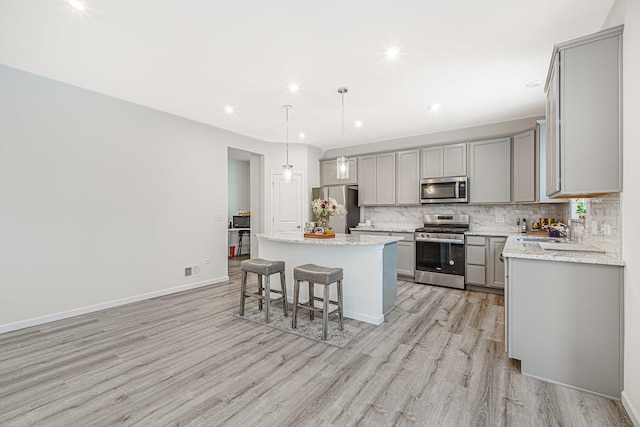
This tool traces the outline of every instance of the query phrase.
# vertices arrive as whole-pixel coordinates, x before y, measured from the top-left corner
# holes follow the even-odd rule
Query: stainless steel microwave
[[[420,196],[422,204],[439,203],[468,203],[468,177],[449,177],[447,178],[442,178],[424,179],[420,181]]]

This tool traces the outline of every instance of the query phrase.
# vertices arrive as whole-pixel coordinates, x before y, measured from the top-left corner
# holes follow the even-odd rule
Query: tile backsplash
[[[485,205],[450,204],[427,205],[412,207],[367,207],[361,208],[361,217],[363,221],[369,219],[373,224],[378,226],[405,227],[409,229],[414,229],[422,226],[422,214],[470,214],[470,231],[520,232],[517,225],[517,219],[526,218],[529,230],[534,221],[538,221],[540,217],[550,217],[567,224],[571,215],[571,208],[569,203],[559,204]],[[569,223],[571,227],[572,239],[604,249],[609,253],[617,257],[621,257],[621,222],[620,199],[619,193],[598,198],[586,199],[586,220],[571,219]],[[593,233],[594,220],[597,227],[597,233]],[[609,225],[609,234],[606,233],[606,225]]]
[[[364,219],[370,219],[374,225],[383,226],[407,226],[411,228],[417,228],[423,225],[422,214],[470,214],[470,231],[518,232],[517,220],[525,218],[529,227],[541,217],[550,217],[559,220],[566,218],[563,214],[563,204],[493,205],[442,204],[436,205],[427,205],[412,207],[364,207]]]
[[[586,220],[580,220],[572,219],[570,224],[572,228],[572,239],[604,249],[609,253],[618,257],[621,257],[621,221],[620,198],[620,194],[613,194],[597,198],[586,199]],[[564,216],[569,218],[570,210],[568,206],[564,208]],[[609,226],[608,235],[606,226]]]

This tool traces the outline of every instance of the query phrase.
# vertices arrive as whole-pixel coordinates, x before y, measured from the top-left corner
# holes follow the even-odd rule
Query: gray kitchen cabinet
[[[536,149],[535,132],[531,130],[514,136],[513,141],[513,202],[518,203],[536,202]]]
[[[397,274],[400,276],[414,277],[415,273],[415,265],[416,253],[414,237],[414,233],[402,233],[392,232],[390,236],[397,236],[404,237],[405,240],[397,242]]]
[[[397,236],[402,237],[405,239],[397,242],[397,273],[399,276],[414,277],[415,271],[415,242],[413,233],[405,232],[374,231],[372,230],[351,230],[350,233],[356,235],[369,235],[378,236],[382,235],[387,236]]]
[[[345,179],[337,179],[337,166],[336,159],[328,159],[320,160],[320,178],[321,186],[349,184],[353,185],[357,184],[357,159],[354,157],[349,159],[349,178]]]
[[[363,156],[358,158],[358,170],[359,202],[359,206],[376,205],[395,205],[396,201],[395,166],[395,153],[384,153],[373,155]]]
[[[506,258],[507,278],[505,293],[505,318],[506,344],[509,357],[520,360],[522,374],[619,399],[622,386],[622,324],[623,268],[617,266],[540,260],[536,259]]]
[[[489,239],[489,243],[487,265],[488,268],[487,273],[487,286],[493,288],[504,289],[505,283],[505,270],[503,261],[501,259],[502,249],[503,251],[507,238],[505,237],[499,237],[491,236]]]
[[[415,150],[401,151],[397,153],[397,196],[396,201],[398,205],[420,205],[420,150]]]
[[[465,241],[465,283],[474,289],[481,290],[489,290],[496,292],[504,288],[505,277],[504,270],[504,266],[500,258],[503,249],[506,242],[506,237],[496,236],[466,236]]]
[[[421,178],[425,179],[432,178],[459,176],[467,176],[467,143],[460,143],[441,146],[426,147],[422,149],[422,157]]]
[[[511,138],[499,138],[469,143],[470,158],[469,191],[469,203],[511,203]]]
[[[556,45],[545,89],[547,98],[546,103],[547,138],[546,143],[546,195],[557,198],[585,197],[617,192],[622,190],[621,163],[621,102],[622,26],[618,26],[584,37]]]

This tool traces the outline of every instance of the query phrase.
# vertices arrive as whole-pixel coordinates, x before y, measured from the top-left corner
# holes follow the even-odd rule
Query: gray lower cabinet
[[[511,203],[511,138],[500,138],[490,140],[470,142],[469,147],[470,158],[469,177],[469,203]]]
[[[400,233],[392,232],[391,235],[404,237],[405,240],[399,241],[397,243],[397,272],[399,276],[403,276],[414,277],[415,273],[415,265],[416,253],[414,237],[414,233]]]
[[[371,231],[359,230],[351,230],[351,234],[358,235],[369,235],[380,236],[380,235],[404,237],[405,240],[399,241],[397,243],[397,273],[399,276],[414,277],[415,273],[415,248],[414,233],[405,232]]]
[[[488,290],[496,291],[504,289],[505,278],[503,261],[502,263],[500,256],[506,242],[506,237],[492,236],[466,236],[465,249],[465,283],[475,288],[484,288]]]
[[[506,258],[507,280],[505,297],[507,350],[509,357],[521,360],[521,369],[523,374],[588,391],[617,399],[621,397],[622,377],[623,268],[617,266],[512,258]]]

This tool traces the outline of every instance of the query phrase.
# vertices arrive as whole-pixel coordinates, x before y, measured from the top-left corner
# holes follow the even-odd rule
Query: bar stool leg
[[[338,296],[337,294],[338,302],[338,306],[339,324],[340,330],[344,330],[343,319],[343,297],[342,280],[338,280],[337,285]]]
[[[270,292],[270,275],[266,275],[265,282],[265,294],[266,316],[266,323],[270,323]]]
[[[261,297],[264,294],[263,289],[262,275],[260,274],[257,275],[258,285],[258,293]],[[262,298],[259,298],[258,303],[259,310],[262,311],[263,307],[263,305]]]
[[[284,271],[280,272],[280,281],[282,293],[283,302],[283,306],[284,316],[287,317],[288,315],[288,303],[286,287],[286,285],[285,274]]]
[[[294,284],[293,309],[292,318],[292,328],[295,329],[297,328],[297,323],[298,305],[299,295],[300,281],[295,279]]]
[[[244,316],[245,303],[246,283],[247,277],[247,273],[246,271],[242,271],[241,288],[241,292],[240,307],[239,312],[240,316]]]
[[[329,284],[324,286],[324,289],[323,313],[322,340],[326,340],[327,335],[328,331],[329,307]]]
[[[310,320],[314,320],[314,311],[310,307],[314,307],[314,290],[315,288],[314,283],[310,282],[308,284],[309,293],[309,297],[308,304],[310,308],[309,311],[309,314]]]

